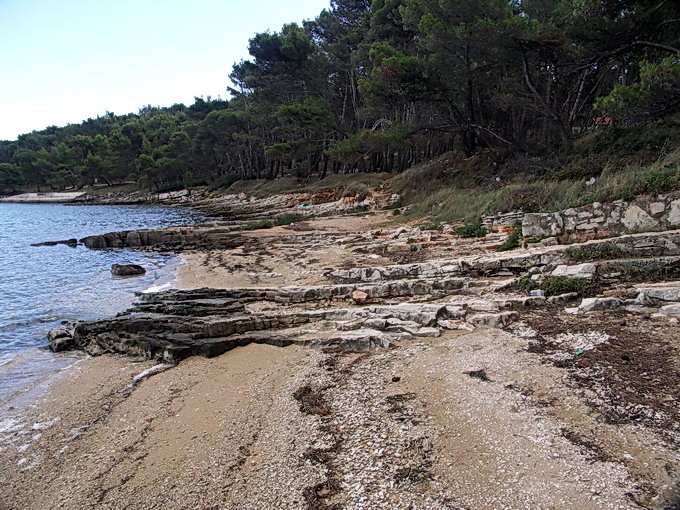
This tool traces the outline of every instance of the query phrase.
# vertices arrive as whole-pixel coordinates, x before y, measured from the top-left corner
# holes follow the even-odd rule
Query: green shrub
[[[517,281],[517,289],[528,292],[532,290],[543,290],[546,296],[551,296],[575,292],[580,295],[584,295],[593,287],[592,283],[584,279],[559,276],[551,276],[546,278],[541,281],[533,281],[529,276],[525,276]]]
[[[454,230],[454,234],[460,237],[465,238],[485,237],[488,233],[486,228],[480,219],[460,227]]]
[[[513,224],[511,232],[505,242],[500,246],[497,249],[498,252],[509,251],[517,248],[520,246],[520,242],[523,237],[522,232],[522,228],[521,223],[517,221]]]
[[[525,277],[520,278],[516,283],[518,290],[528,292],[539,288],[539,284],[528,276],[523,276]]]
[[[368,207],[364,205],[358,205],[347,211],[349,215],[363,215],[369,213],[370,211]]]
[[[351,197],[355,196],[359,202],[363,202],[371,193],[369,188],[366,184],[359,182],[353,182],[346,186],[343,193],[343,197]]]
[[[398,199],[389,205],[384,209],[388,210],[392,210],[401,209],[403,206],[401,198]]]
[[[235,174],[225,174],[219,177],[207,187],[209,191],[214,191],[220,189],[225,189],[230,187],[236,182],[240,180],[239,174]]]
[[[566,253],[572,261],[606,260],[620,258],[622,254],[621,250],[616,245],[609,243],[603,243],[591,246],[573,246],[566,249]]]
[[[157,193],[166,193],[178,191],[184,189],[184,185],[180,182],[175,182],[177,183],[171,183],[167,184],[159,185],[156,190]]]
[[[680,170],[677,166],[676,168],[671,168],[656,170],[652,169],[640,172],[639,177],[643,191],[655,195],[676,189],[680,183]]]
[[[429,222],[431,223],[427,223],[419,225],[418,224],[418,228],[422,231],[441,231],[443,228],[442,224],[437,222]]]
[[[273,228],[274,224],[269,220],[259,220],[247,224],[241,227],[241,230],[253,230],[266,229]]]
[[[575,292],[582,296],[587,290],[589,286],[589,282],[580,278],[574,278],[559,276],[552,276],[544,279],[538,287],[545,292],[546,296],[551,296],[574,292]]]
[[[299,213],[285,213],[280,215],[276,217],[275,223],[277,226],[290,225],[290,224],[302,221],[305,217]]]

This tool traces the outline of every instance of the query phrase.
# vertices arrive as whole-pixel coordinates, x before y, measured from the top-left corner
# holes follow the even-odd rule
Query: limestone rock
[[[680,282],[674,282],[670,283],[666,283],[657,285],[651,285],[636,288],[638,292],[650,298],[663,301],[676,302],[680,301]]]
[[[473,315],[468,317],[468,321],[475,326],[486,326],[501,329],[506,327],[519,318],[519,314],[516,312],[503,312],[499,313],[486,313]]]
[[[560,265],[556,267],[551,276],[555,276],[586,279],[592,279],[595,275],[597,271],[597,265],[590,263],[584,263],[586,264],[572,265]]]
[[[549,297],[548,300],[551,303],[563,303],[574,300],[578,298],[578,293],[574,292],[570,292],[572,293],[567,293]]]
[[[663,202],[654,202],[649,205],[649,211],[652,216],[657,217],[661,215],[665,210],[667,205]]]
[[[640,207],[636,205],[630,205],[626,210],[623,217],[622,222],[628,229],[633,230],[647,231],[655,229],[659,226],[658,222]]]
[[[565,312],[575,314],[585,313],[593,311],[602,311],[615,309],[621,307],[623,303],[620,299],[611,297],[607,298],[599,298],[585,298],[578,307],[565,309]]]
[[[425,327],[421,328],[415,332],[414,336],[419,337],[432,337],[430,338],[438,337],[442,334],[439,328],[433,327]]]
[[[459,330],[474,331],[476,326],[468,322],[460,320],[456,320],[440,319],[437,323],[441,328],[452,330]]]
[[[680,317],[680,303],[674,303],[676,304],[667,305],[660,308],[659,313],[660,313],[666,316],[676,317]]]
[[[669,225],[675,227],[680,226],[680,199],[670,202],[670,208],[668,216],[667,221]]]

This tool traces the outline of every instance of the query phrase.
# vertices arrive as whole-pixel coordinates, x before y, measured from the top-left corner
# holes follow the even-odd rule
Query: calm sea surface
[[[0,400],[27,385],[33,384],[45,374],[65,367],[73,355],[55,355],[45,350],[47,332],[63,320],[90,319],[110,316],[125,309],[135,298],[135,292],[168,288],[174,282],[174,270],[179,263],[178,256],[120,250],[90,250],[82,246],[73,248],[63,245],[48,247],[30,247],[32,243],[83,237],[112,231],[193,224],[202,218],[190,210],[142,206],[71,206],[52,204],[0,204]],[[137,278],[114,278],[110,272],[110,265],[130,263],[143,265],[147,271],[145,276]]]

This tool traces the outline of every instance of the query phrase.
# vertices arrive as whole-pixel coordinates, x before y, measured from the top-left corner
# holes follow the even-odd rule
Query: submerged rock
[[[74,238],[70,239],[57,241],[49,241],[31,244],[31,246],[36,247],[48,246],[65,245],[75,248],[78,244],[78,240]]]
[[[146,270],[142,266],[134,264],[123,265],[113,264],[111,267],[111,273],[115,276],[121,276],[125,277],[134,276],[140,276],[146,274]]]

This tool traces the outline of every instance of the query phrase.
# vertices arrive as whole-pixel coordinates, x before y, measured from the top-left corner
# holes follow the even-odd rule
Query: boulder
[[[667,205],[663,202],[654,202],[649,205],[649,211],[652,216],[657,217],[664,213]]]
[[[586,279],[592,279],[595,275],[597,271],[597,265],[590,263],[584,263],[586,264],[572,265],[558,265],[552,273],[552,276],[556,276]]]
[[[616,309],[622,306],[623,302],[617,298],[610,297],[608,298],[589,298],[583,299],[581,303],[578,307],[565,309],[565,312],[573,314],[587,313],[593,311],[600,311]]]
[[[629,230],[647,231],[652,230],[658,227],[658,222],[640,207],[636,205],[630,205],[626,210],[623,217],[622,222]]]
[[[142,266],[133,264],[123,265],[113,264],[111,267],[111,273],[115,276],[129,277],[132,276],[140,276],[145,274],[146,270]]]
[[[503,329],[519,318],[519,314],[516,312],[503,312],[499,313],[482,313],[470,316],[468,319],[469,323],[475,326],[486,326],[494,328]]]
[[[369,297],[367,293],[363,291],[359,290],[356,290],[351,293],[351,298],[357,303],[364,303],[368,298]]]
[[[676,227],[680,224],[680,199],[671,202],[670,209],[667,220],[669,226]]]

